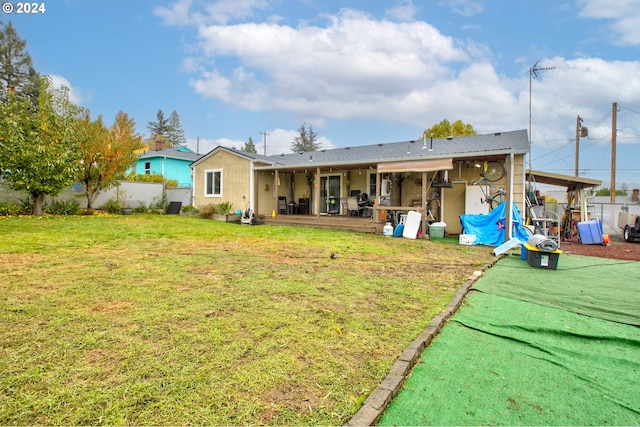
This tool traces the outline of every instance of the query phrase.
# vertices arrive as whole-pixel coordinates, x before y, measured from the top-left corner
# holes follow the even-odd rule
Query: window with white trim
[[[223,169],[216,169],[214,170],[208,170],[204,172],[204,176],[205,180],[204,184],[205,192],[205,197],[222,197],[222,185]]]

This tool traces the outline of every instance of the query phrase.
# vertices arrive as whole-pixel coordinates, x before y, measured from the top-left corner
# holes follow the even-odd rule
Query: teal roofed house
[[[158,174],[163,175],[166,180],[176,180],[179,187],[193,187],[190,164],[199,159],[202,155],[197,154],[184,145],[177,147],[148,151],[141,154],[132,170],[139,174]]]

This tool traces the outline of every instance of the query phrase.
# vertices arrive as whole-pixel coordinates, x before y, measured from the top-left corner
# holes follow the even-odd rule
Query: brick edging
[[[378,422],[387,406],[399,392],[412,368],[416,364],[424,350],[437,335],[451,316],[458,310],[467,294],[477,279],[481,277],[482,273],[493,266],[504,254],[495,258],[484,266],[478,271],[474,272],[458,290],[451,301],[442,312],[434,317],[424,331],[406,347],[391,368],[386,378],[367,398],[360,409],[345,425],[350,426],[371,426]]]

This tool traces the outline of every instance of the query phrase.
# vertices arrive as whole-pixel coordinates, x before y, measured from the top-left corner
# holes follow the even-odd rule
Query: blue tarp
[[[505,242],[506,216],[506,201],[502,201],[497,207],[487,214],[464,214],[460,216],[463,229],[465,234],[471,234],[476,236],[475,245],[481,245],[498,246]],[[513,237],[525,244],[531,235],[523,228],[520,212],[515,203],[513,203],[512,215],[513,227]]]

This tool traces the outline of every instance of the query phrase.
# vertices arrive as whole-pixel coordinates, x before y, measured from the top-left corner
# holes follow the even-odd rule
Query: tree
[[[5,26],[1,22],[0,37],[0,102],[6,102],[9,92],[14,91],[20,97],[24,96],[29,98],[34,106],[38,104],[38,93],[40,86],[40,77],[33,67],[30,55],[25,51],[26,41],[20,39],[16,31],[11,22]]]
[[[169,128],[167,136],[172,147],[178,146],[186,144],[186,140],[185,136],[184,131],[180,122],[178,113],[174,110],[171,114],[168,121],[168,126]]]
[[[610,196],[611,192],[610,188],[606,187],[602,187],[596,191],[595,196]],[[626,184],[623,184],[623,188],[615,190],[615,192],[616,196],[627,196],[628,193],[626,188]]]
[[[291,150],[294,152],[300,152],[315,151],[319,149],[322,143],[317,142],[317,133],[313,132],[312,126],[310,125],[308,131],[306,128],[306,123],[303,123],[299,129],[299,136],[295,137],[291,145]]]
[[[257,152],[255,145],[251,137],[249,137],[248,143],[247,141],[242,149],[242,151],[243,151],[256,154]]]
[[[162,135],[168,138],[169,132],[170,130],[169,119],[165,119],[163,111],[160,109],[157,113],[157,121],[153,122],[153,121],[148,122],[147,128],[149,129],[151,135]]]
[[[425,131],[426,137],[445,138],[451,136],[465,136],[476,135],[477,133],[470,124],[465,124],[460,120],[458,120],[452,124],[447,120],[447,119],[443,119],[440,123],[435,124],[430,128]]]
[[[88,113],[80,120],[81,137],[80,141],[81,159],[77,178],[83,185],[87,202],[87,209],[93,209],[93,203],[101,191],[105,190],[116,184],[118,176],[122,175],[136,160],[135,150],[142,147],[142,138],[135,133],[135,123],[133,119],[129,119],[126,113],[119,112],[112,127],[109,129],[104,126],[101,116],[92,122]]]
[[[26,97],[21,97],[13,90],[9,90],[6,102],[0,103],[0,170],[4,171],[4,177],[12,188],[28,193],[33,200],[33,215],[41,215],[44,197],[48,195],[56,195],[63,189],[72,184],[76,175],[80,160],[78,142],[78,119],[81,109],[70,102],[67,88],[53,89],[48,78],[42,78],[40,87],[37,107]]]

